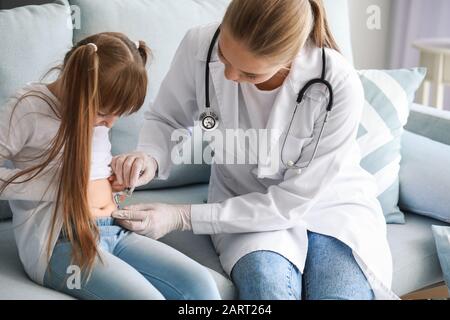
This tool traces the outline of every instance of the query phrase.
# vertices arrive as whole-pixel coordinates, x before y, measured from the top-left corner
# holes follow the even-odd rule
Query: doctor
[[[356,138],[364,101],[362,86],[354,69],[340,54],[328,26],[322,0],[233,0],[221,25],[202,27],[189,31],[180,46],[153,106],[147,113],[137,153],[115,157],[112,166],[117,178],[114,185],[133,187],[146,184],[155,178],[166,179],[170,173],[173,143],[170,138],[174,130],[202,125],[206,134],[239,129],[268,130],[277,137],[270,150],[278,152],[272,160],[279,164],[274,172],[266,171],[267,163],[230,164],[217,161],[212,167],[208,204],[190,205],[147,204],[129,207],[113,214],[122,226],[156,240],[175,230],[192,230],[196,234],[210,234],[223,267],[235,284],[241,299],[397,299],[391,290],[392,260],[386,236],[386,224],[377,198],[374,178],[360,167],[360,154]],[[236,152],[225,148],[225,154]]]

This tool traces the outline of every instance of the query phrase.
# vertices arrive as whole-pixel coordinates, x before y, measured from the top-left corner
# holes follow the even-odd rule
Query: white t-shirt
[[[90,180],[97,180],[109,178],[113,174],[110,166],[112,160],[111,145],[109,138],[109,133],[110,129],[106,127],[102,126],[94,129],[92,144],[91,165],[90,176]]]
[[[256,85],[249,83],[240,83],[245,105],[251,122],[252,128],[258,129],[262,129],[266,128],[272,109],[281,87],[275,89],[270,91],[264,91],[259,89]]]

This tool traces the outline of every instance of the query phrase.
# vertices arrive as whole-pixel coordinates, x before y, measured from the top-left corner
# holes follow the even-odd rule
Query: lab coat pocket
[[[281,144],[280,155],[280,159],[281,167],[284,171],[294,164],[299,165],[306,160],[302,159],[304,149],[313,141],[314,137],[298,137],[290,134],[285,138],[285,142]]]
[[[257,169],[253,170],[253,172],[258,178],[262,179],[283,180],[285,174],[288,169],[288,165],[291,160],[296,165],[301,159],[303,149],[311,143],[313,139],[313,137],[300,138],[293,135],[284,135],[280,140],[279,146],[277,152],[273,152],[269,161],[265,163],[260,163]]]

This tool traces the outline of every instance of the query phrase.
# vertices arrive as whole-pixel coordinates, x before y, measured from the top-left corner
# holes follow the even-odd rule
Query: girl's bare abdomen
[[[107,178],[100,180],[94,180],[89,182],[88,189],[88,197],[91,213],[93,217],[111,217],[112,214],[117,208],[113,198],[113,193],[111,185]]]

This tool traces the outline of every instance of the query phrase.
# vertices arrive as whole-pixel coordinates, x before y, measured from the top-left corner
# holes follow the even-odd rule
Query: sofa
[[[196,25],[220,21],[229,0],[73,0],[59,0],[49,4],[29,6],[0,11],[0,106],[16,90],[28,82],[40,80],[49,69],[61,62],[62,57],[72,44],[90,34],[105,31],[118,31],[126,33],[133,40],[144,39],[152,49],[154,58],[149,69],[150,83],[146,107],[151,104],[178,45],[187,29]],[[443,278],[431,230],[431,225],[447,225],[442,222],[410,212],[406,212],[406,225],[388,225],[388,237],[394,262],[393,290],[397,295],[402,296],[443,282]],[[72,299],[70,297],[37,285],[27,277],[20,262],[13,235],[10,209],[7,201],[0,201],[0,299]],[[206,203],[210,170],[208,165],[176,165],[167,181],[156,181],[136,191],[128,203],[156,202],[179,203]],[[209,236],[200,236],[187,232],[174,232],[161,240],[202,264],[211,272],[218,285],[223,299],[236,299],[236,293],[232,283],[223,270]],[[412,104],[410,117],[406,130],[450,146],[450,138],[447,132],[450,128],[450,113]],[[351,36],[349,25],[348,5],[346,0],[325,0],[332,28],[344,55],[352,61]],[[132,116],[122,119],[112,131],[111,139],[115,155],[135,150],[142,121],[142,111]],[[406,140],[410,148],[414,148],[414,141]],[[403,162],[414,161],[404,154]],[[50,74],[43,81],[50,81],[54,75]],[[400,174],[400,188],[404,187]],[[446,182],[450,191],[450,180]]]

